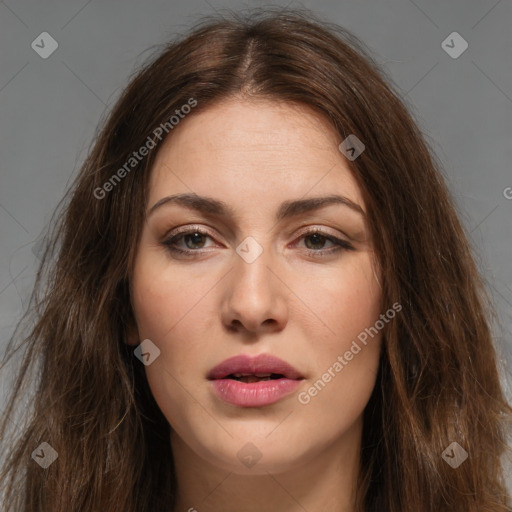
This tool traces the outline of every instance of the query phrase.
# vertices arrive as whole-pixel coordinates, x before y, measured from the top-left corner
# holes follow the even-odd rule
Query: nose
[[[290,292],[272,260],[272,254],[265,250],[256,260],[249,263],[237,254],[234,257],[234,268],[228,275],[225,284],[225,294],[222,307],[222,320],[229,330],[238,332],[247,331],[254,333],[281,331],[285,326],[288,319],[288,307],[286,298]]]

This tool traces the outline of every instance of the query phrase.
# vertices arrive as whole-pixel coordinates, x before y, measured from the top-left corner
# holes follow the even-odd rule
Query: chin
[[[220,469],[241,475],[256,475],[279,474],[290,470],[300,465],[302,457],[300,453],[288,446],[281,444],[281,448],[264,441],[260,441],[256,440],[256,442],[246,441],[247,442],[234,441],[231,446],[226,446],[224,450],[215,447],[213,451],[207,450],[206,456],[208,463]]]
[[[242,475],[263,475],[286,472],[305,462],[308,457],[307,442],[308,436],[306,432],[292,434],[289,429],[283,429],[284,425],[276,429],[277,421],[260,421],[258,426],[256,421],[246,421],[242,424],[226,423],[226,429],[229,434],[221,428],[222,433],[212,435],[211,431],[198,430],[191,438],[192,429],[189,430],[186,440],[182,438],[180,442],[185,442],[190,450],[209,465],[213,466],[222,470]]]

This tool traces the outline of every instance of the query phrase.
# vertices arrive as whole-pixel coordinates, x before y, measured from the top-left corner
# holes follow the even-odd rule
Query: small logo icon
[[[459,33],[454,31],[441,43],[441,46],[448,55],[454,59],[456,59],[466,51],[468,47],[468,43]]]
[[[41,467],[45,469],[49,467],[58,457],[58,453],[53,449],[53,447],[46,442],[42,442],[32,453],[31,456],[34,461],[38,463]]]
[[[263,250],[262,246],[256,241],[253,237],[249,236],[240,243],[236,249],[236,252],[248,263],[252,263],[262,254]]]
[[[251,442],[247,442],[237,453],[237,457],[243,464],[249,468],[251,468],[261,459],[262,455],[261,451]]]
[[[456,442],[452,442],[442,453],[442,457],[451,467],[455,469],[459,467],[468,457],[468,453]]]
[[[160,349],[149,339],[145,339],[137,347],[134,351],[135,356],[146,366],[151,365],[160,355]]]
[[[37,53],[38,53],[41,58],[46,59],[58,48],[58,44],[56,40],[47,32],[43,32],[38,36],[37,36],[31,44],[32,49]]]
[[[348,160],[353,161],[365,150],[365,146],[361,140],[354,134],[350,134],[339,146],[339,150],[343,153]]]

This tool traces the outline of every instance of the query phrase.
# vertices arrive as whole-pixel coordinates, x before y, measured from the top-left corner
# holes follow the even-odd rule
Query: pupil
[[[321,235],[317,234],[312,234],[307,237],[306,240],[311,239],[315,240],[316,238],[316,242],[314,241],[313,240],[313,245],[318,245],[316,244],[322,245],[325,237]],[[306,241],[306,245],[309,246],[310,244],[309,245]]]
[[[192,244],[196,245],[197,244],[201,244],[201,238],[203,237],[202,233],[196,232],[195,233],[187,235],[185,238],[192,240]],[[186,245],[189,246],[189,244]]]

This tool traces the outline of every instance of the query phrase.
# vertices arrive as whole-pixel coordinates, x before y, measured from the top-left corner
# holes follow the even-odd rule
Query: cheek
[[[307,302],[314,314],[316,325],[322,327],[322,344],[317,349],[319,357],[325,354],[340,350],[366,328],[374,324],[381,314],[381,291],[377,276],[372,268],[371,253],[367,252],[353,257],[335,272],[316,282],[308,279],[302,281],[301,288],[297,290],[297,295],[307,298]]]
[[[199,338],[189,330],[195,330],[197,324],[191,321],[192,316],[196,320],[203,317],[200,313],[207,303],[204,299],[212,285],[206,275],[199,278],[192,276],[188,279],[185,273],[171,267],[166,260],[159,254],[157,258],[147,250],[147,254],[142,254],[138,260],[134,272],[132,282],[133,293],[132,298],[134,310],[140,337],[154,340],[157,345],[162,345],[161,350],[180,333],[187,329],[189,342]]]
[[[312,421],[326,421],[335,424],[355,418],[362,412],[373,390],[378,369],[382,334],[380,329],[374,330],[381,314],[381,293],[378,281],[371,264],[370,252],[361,257],[353,260],[350,265],[344,266],[336,280],[330,280],[315,289],[315,293],[309,292],[309,300],[322,323],[329,328],[312,349],[317,363],[300,402],[310,407]]]
[[[215,280],[187,278],[183,274],[167,266],[159,266],[155,258],[141,256],[134,270],[132,281],[132,302],[140,340],[149,339],[160,349],[160,355],[151,365],[144,367],[153,396],[167,418],[179,418],[187,415],[188,408],[198,407],[187,393],[182,392],[184,388],[194,396],[197,382],[192,380],[189,369],[196,365],[209,342],[204,333],[211,332],[211,316],[205,312],[209,302],[205,299]]]

